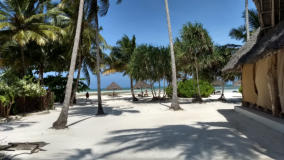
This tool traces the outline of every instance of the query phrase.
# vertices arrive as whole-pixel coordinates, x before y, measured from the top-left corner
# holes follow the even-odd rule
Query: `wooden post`
[[[271,0],[271,2],[272,8],[271,6],[272,10],[271,17],[271,23],[273,28],[275,25],[275,0]]]
[[[280,112],[280,103],[279,94],[277,78],[277,54],[273,55],[272,54],[271,67],[268,71],[267,75],[268,81],[268,85],[269,93],[271,101],[272,107],[272,114],[275,116],[279,116]]]

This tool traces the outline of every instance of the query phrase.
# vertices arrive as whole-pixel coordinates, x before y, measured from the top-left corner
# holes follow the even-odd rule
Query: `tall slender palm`
[[[97,115],[99,115],[104,114],[101,97],[101,87],[100,70],[100,63],[101,65],[100,58],[100,48],[98,47],[100,43],[99,42],[99,20],[98,18],[100,14],[100,16],[104,16],[107,14],[109,7],[109,0],[93,0],[92,5],[94,5],[90,8],[93,8],[93,12],[89,14],[94,15],[94,20],[96,28],[96,54],[97,62],[96,60],[97,65],[96,66],[97,82],[98,108]],[[121,1],[122,0],[117,0],[117,3],[120,3]]]
[[[121,40],[117,41],[117,47],[114,47],[108,59],[109,67],[103,72],[106,74],[108,74],[116,72],[123,72],[123,75],[127,75],[128,74],[130,78],[130,82],[132,98],[133,102],[139,100],[135,97],[133,83],[133,79],[131,75],[129,74],[128,73],[129,64],[132,56],[136,47],[136,39],[134,35],[131,40],[126,34],[125,36],[123,36]]]
[[[89,13],[93,12],[91,7],[92,0],[85,0],[83,12],[83,17],[81,30],[81,34],[79,46],[79,51],[77,61],[77,77],[72,94],[71,99],[70,105],[73,105],[73,101],[75,97],[77,90],[81,74],[81,68],[83,72],[87,81],[88,85],[90,84],[90,76],[89,69],[91,70],[95,70],[95,65],[96,59],[92,51],[91,51],[96,40],[96,30],[91,20],[93,15]],[[70,38],[75,35],[76,23],[76,22],[78,15],[78,7],[79,1],[77,0],[75,1],[63,1],[61,7],[65,14],[69,19],[64,19],[65,23],[68,24],[66,27],[67,32],[70,33]],[[108,46],[105,41],[101,35],[99,35],[100,44],[104,47],[107,48]]]
[[[245,17],[246,21],[246,27],[247,41],[250,39],[250,34],[249,19],[249,15],[248,4],[248,0],[245,0],[245,15],[246,19]]]
[[[65,96],[64,100],[63,107],[59,116],[57,120],[53,123],[53,127],[56,129],[62,129],[66,128],[67,121],[68,117],[68,113],[70,102],[71,94],[72,90],[72,86],[75,68],[76,62],[77,54],[79,47],[80,38],[81,34],[81,27],[83,16],[83,12],[84,0],[80,0],[79,8],[79,12],[77,22],[76,32],[74,42],[72,53],[72,56],[69,71],[68,78],[66,86]]]
[[[55,10],[49,10],[44,14],[43,6],[49,1],[43,2],[45,1],[15,0],[10,0],[8,1],[0,1],[0,37],[1,41],[5,40],[7,42],[14,41],[19,47],[21,57],[22,61],[22,72],[24,75],[26,71],[25,58],[24,51],[25,53],[25,47],[28,42],[32,41],[36,42],[37,45],[42,46],[46,44],[49,40],[53,41],[57,39],[58,35],[63,34],[63,30],[60,28],[43,21],[47,15],[57,14]]]
[[[177,95],[177,86],[176,71],[175,58],[174,51],[173,40],[171,27],[170,16],[168,4],[168,0],[165,0],[165,6],[167,18],[168,30],[170,45],[171,62],[172,74],[172,81],[173,91],[172,100],[171,109],[176,110],[181,110],[181,106],[180,108]]]

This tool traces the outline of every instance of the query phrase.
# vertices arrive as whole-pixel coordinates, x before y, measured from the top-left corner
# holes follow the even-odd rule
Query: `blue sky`
[[[137,44],[147,43],[148,44],[152,44],[157,46],[161,45],[165,46],[169,44],[167,27],[164,0],[123,0],[121,4],[117,5],[114,0],[110,0],[111,4],[108,14],[104,17],[100,18],[99,22],[103,29],[101,33],[106,40],[111,45],[115,45],[117,40],[118,40],[125,34],[129,36],[136,34]],[[182,26],[188,22],[198,22],[203,24],[206,29],[207,29],[215,44],[226,44],[228,43],[241,44],[241,42],[232,39],[228,36],[229,32],[233,27],[237,27],[245,23],[241,16],[245,6],[245,0],[168,0],[171,17],[172,28],[174,37],[177,37]],[[129,81],[128,77],[124,77],[119,73],[102,77],[102,88],[104,88],[113,81],[124,87],[129,87]],[[91,76],[91,84],[90,88],[97,88],[96,76]],[[252,0],[249,0],[249,8],[256,8]]]

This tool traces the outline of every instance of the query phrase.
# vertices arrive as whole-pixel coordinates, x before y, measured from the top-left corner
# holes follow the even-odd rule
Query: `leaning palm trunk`
[[[97,59],[96,64],[97,68],[96,66],[97,82],[97,88],[98,102],[98,106],[97,115],[101,115],[104,114],[103,107],[102,108],[101,92],[100,71],[100,56],[99,39],[99,30],[98,15],[98,11],[95,16],[96,30],[96,57]],[[96,2],[97,4],[97,1]]]
[[[160,98],[161,89],[160,80],[159,81],[159,86],[158,97]]]
[[[166,96],[166,92],[165,83],[165,78],[163,81],[163,98],[167,97]]]
[[[74,42],[72,53],[71,63],[70,65],[67,83],[66,86],[65,96],[64,100],[63,107],[59,116],[57,120],[53,124],[53,128],[58,129],[62,129],[66,128],[67,121],[68,117],[68,113],[70,102],[71,94],[72,90],[72,86],[75,68],[77,55],[78,50],[79,46],[79,42],[81,33],[81,27],[83,15],[83,12],[84,0],[80,0],[79,11],[77,22],[76,32]]]
[[[22,63],[22,65],[23,69],[22,67],[23,72],[22,73],[24,78],[26,72],[25,61],[24,53],[24,49],[22,45],[20,48]]]
[[[225,82],[226,81],[222,80],[222,90],[221,95],[219,99],[220,100],[225,100],[224,91],[225,86]]]
[[[172,83],[173,89],[172,100],[171,109],[176,110],[181,110],[181,106],[180,108],[177,95],[177,87],[176,72],[175,57],[174,53],[173,40],[171,27],[170,16],[168,5],[168,0],[165,0],[165,5],[167,18],[168,30],[170,45],[171,60],[172,76]]]
[[[250,35],[249,24],[249,19],[248,4],[248,0],[245,0],[245,11],[246,23],[246,27],[247,41],[250,39]]]
[[[43,85],[43,82],[44,84],[43,79],[44,69],[43,64],[40,64],[39,69],[39,79],[40,85],[44,86]]]
[[[195,61],[196,75],[197,84],[198,94],[197,100],[200,101],[202,101],[200,90],[199,79],[199,69],[196,55],[195,53]]]
[[[133,84],[133,79],[130,75],[130,84],[131,88],[132,100],[134,101],[138,101],[138,100],[135,96]]]
[[[73,106],[74,100],[75,97],[76,99],[77,88],[78,90],[78,85],[80,80],[80,76],[82,64],[82,58],[80,53],[79,52],[79,57],[78,72],[75,86],[73,90],[73,94],[70,95],[72,95],[71,98],[70,102],[70,106]]]

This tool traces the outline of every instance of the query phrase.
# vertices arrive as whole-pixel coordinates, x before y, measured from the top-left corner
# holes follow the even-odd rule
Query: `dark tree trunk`
[[[26,73],[25,60],[24,49],[21,45],[20,49],[22,64],[22,71],[23,77],[24,77]]]
[[[80,0],[79,11],[77,22],[76,31],[73,48],[72,53],[71,61],[69,71],[68,78],[66,86],[65,96],[64,100],[63,107],[60,114],[58,118],[53,124],[53,128],[58,129],[63,129],[67,127],[68,112],[69,108],[71,95],[72,89],[73,80],[76,62],[77,54],[79,47],[80,38],[81,34],[81,29],[83,16],[83,12],[84,0]]]
[[[160,99],[161,95],[160,97],[161,90],[160,79],[159,81],[159,89],[158,96]]]
[[[70,106],[73,106],[74,100],[76,98],[76,94],[78,87],[79,82],[80,80],[80,76],[82,65],[82,58],[80,53],[79,52],[79,56],[78,59],[79,57],[78,72],[76,82],[73,92],[74,93],[70,95],[73,95],[71,97]]]
[[[39,69],[39,80],[41,85],[43,85],[44,84],[43,79],[44,69],[43,64],[40,64]]]
[[[182,110],[182,109],[179,104],[178,100],[177,91],[177,86],[176,69],[175,58],[173,42],[172,30],[171,27],[170,16],[168,4],[168,0],[165,0],[165,4],[166,14],[167,18],[168,30],[170,45],[171,62],[172,76],[172,81],[173,91],[172,98],[171,109],[175,110],[174,111],[178,110]]]
[[[133,84],[133,79],[130,75],[130,84],[131,88],[132,100],[134,101],[138,101],[138,100],[135,96]]]
[[[196,55],[195,53],[195,61],[196,75],[197,85],[198,95],[196,100],[198,101],[202,101],[200,90],[199,81],[199,68]]]
[[[165,80],[164,78],[163,83],[163,90],[164,94],[163,92],[163,97],[167,96],[166,95]]]
[[[96,64],[97,68],[96,66],[97,82],[97,88],[98,102],[98,106],[97,115],[103,115],[104,113],[103,107],[102,106],[101,91],[101,87],[100,70],[100,55],[99,38],[99,29],[98,14],[98,10],[95,16],[96,30],[96,54],[97,54],[96,56],[97,60]],[[98,6],[97,4],[97,0],[95,0],[96,6]]]
[[[223,79],[222,82],[222,90],[221,95],[219,99],[219,100],[223,100],[221,101],[225,100],[224,91],[225,83]]]

